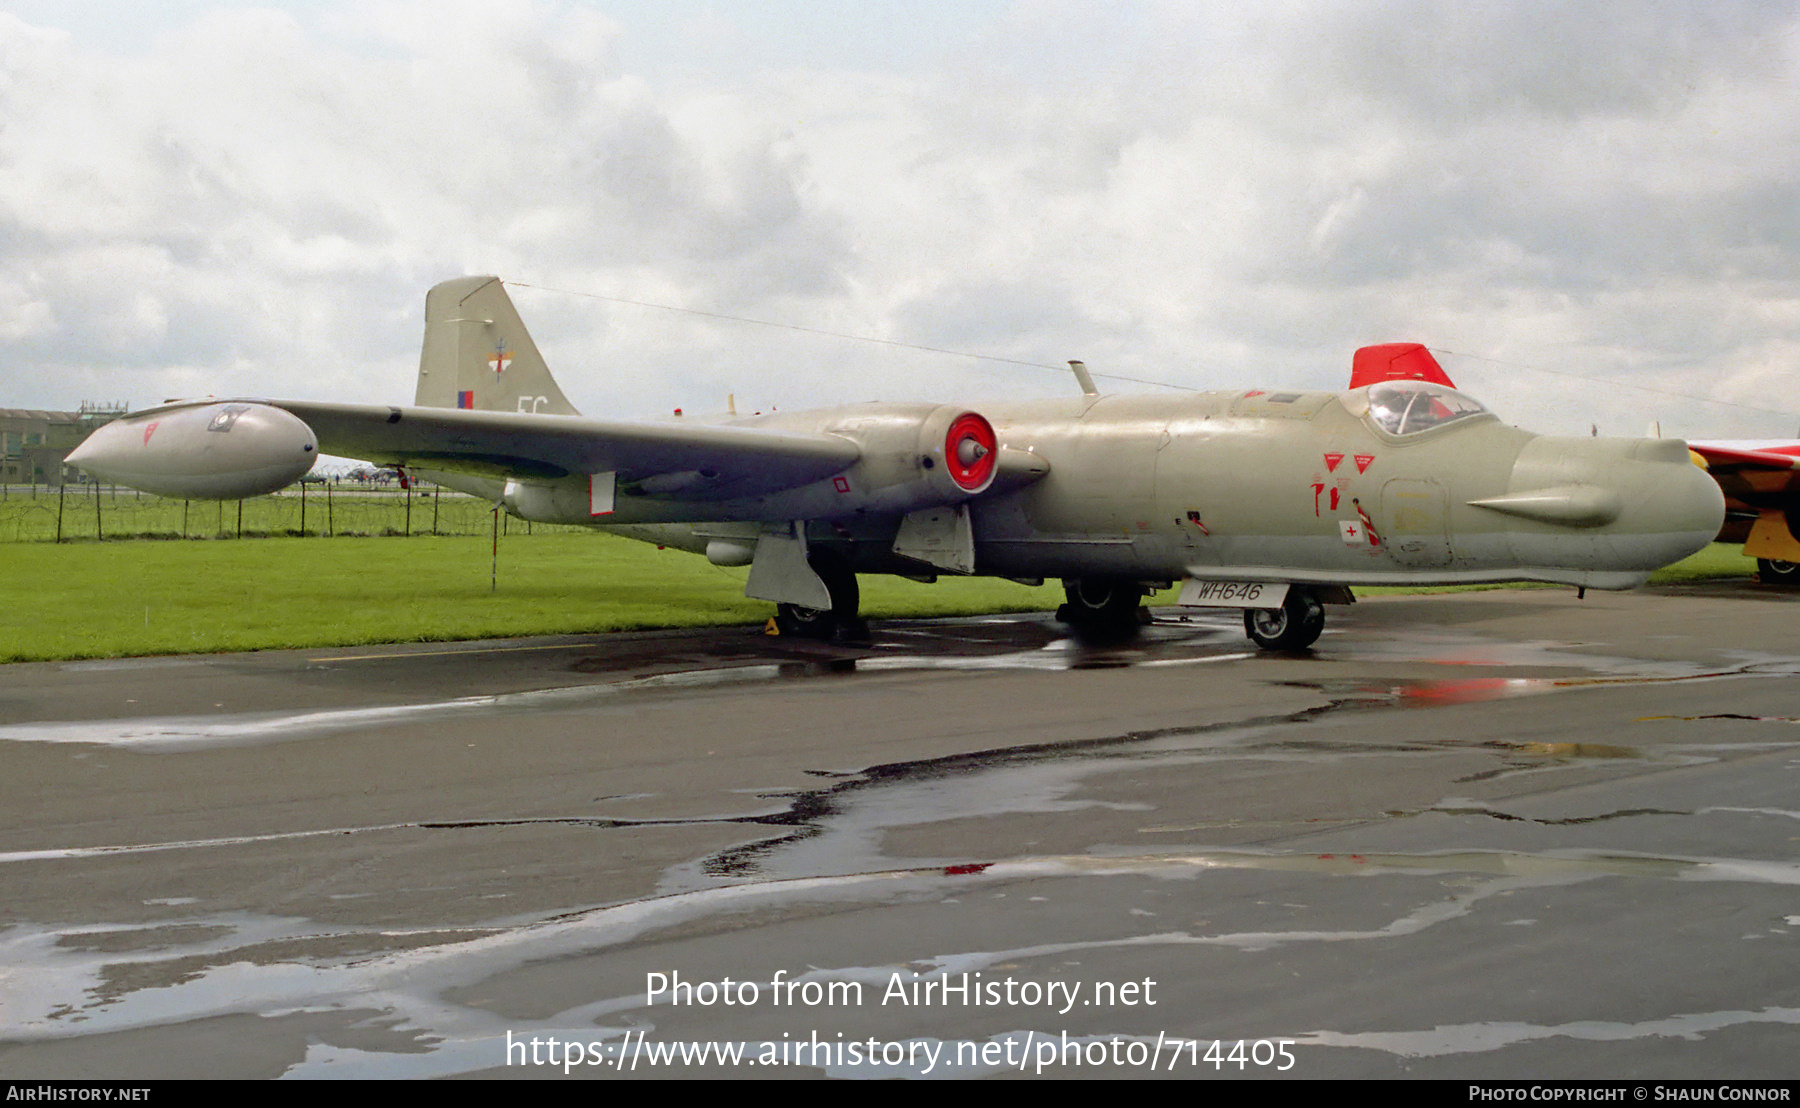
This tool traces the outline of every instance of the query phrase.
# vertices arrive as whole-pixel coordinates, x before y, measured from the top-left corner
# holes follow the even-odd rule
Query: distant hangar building
[[[97,427],[129,413],[127,404],[84,402],[77,411],[61,411],[0,408],[0,484],[55,486],[86,481],[82,472],[65,464],[65,457]]]

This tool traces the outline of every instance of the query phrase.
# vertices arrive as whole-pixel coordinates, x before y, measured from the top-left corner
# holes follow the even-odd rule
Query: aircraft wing
[[[1689,448],[1704,458],[1710,471],[1753,470],[1785,471],[1800,470],[1800,445],[1794,444],[1731,443],[1725,442],[1710,443],[1690,441]]]
[[[598,420],[575,416],[313,402],[259,401],[295,415],[313,429],[322,452],[387,463],[498,478],[552,479],[572,474],[616,473],[623,484],[663,474],[702,473],[706,499],[763,495],[813,482],[845,469],[861,457],[860,448],[845,437],[696,422]],[[679,490],[662,494],[680,499]]]

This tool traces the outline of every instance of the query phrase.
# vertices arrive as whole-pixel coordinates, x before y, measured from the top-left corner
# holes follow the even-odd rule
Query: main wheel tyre
[[[1788,586],[1800,585],[1800,563],[1779,560],[1759,559],[1758,564],[1761,581],[1766,584]]]
[[[1291,587],[1282,607],[1275,609],[1246,609],[1244,615],[1245,628],[1249,637],[1261,648],[1274,651],[1293,652],[1306,649],[1318,639],[1324,626],[1324,608],[1310,592]]]
[[[832,601],[830,609],[815,609],[783,603],[777,605],[776,624],[780,634],[825,641],[841,638],[866,638],[866,626],[858,616],[860,594],[856,576],[845,559],[828,551],[814,551],[808,555],[808,563],[825,585]]]
[[[1064,581],[1066,602],[1058,612],[1058,618],[1067,623],[1079,634],[1097,637],[1126,638],[1135,634],[1141,625],[1140,603],[1144,590],[1136,581],[1117,578],[1082,578]]]

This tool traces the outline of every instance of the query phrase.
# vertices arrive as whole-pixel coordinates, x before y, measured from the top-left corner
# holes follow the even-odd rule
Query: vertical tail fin
[[[434,286],[427,295],[425,329],[415,401],[418,406],[498,411],[578,414],[555,382],[498,277],[478,276],[452,279]]]

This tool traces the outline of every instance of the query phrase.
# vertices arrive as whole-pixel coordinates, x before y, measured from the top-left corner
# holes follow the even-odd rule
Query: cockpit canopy
[[[1484,406],[1472,398],[1445,386],[1419,380],[1392,380],[1371,385],[1366,390],[1367,403],[1366,416],[1375,427],[1393,436],[1406,436],[1477,416],[1490,414]]]

